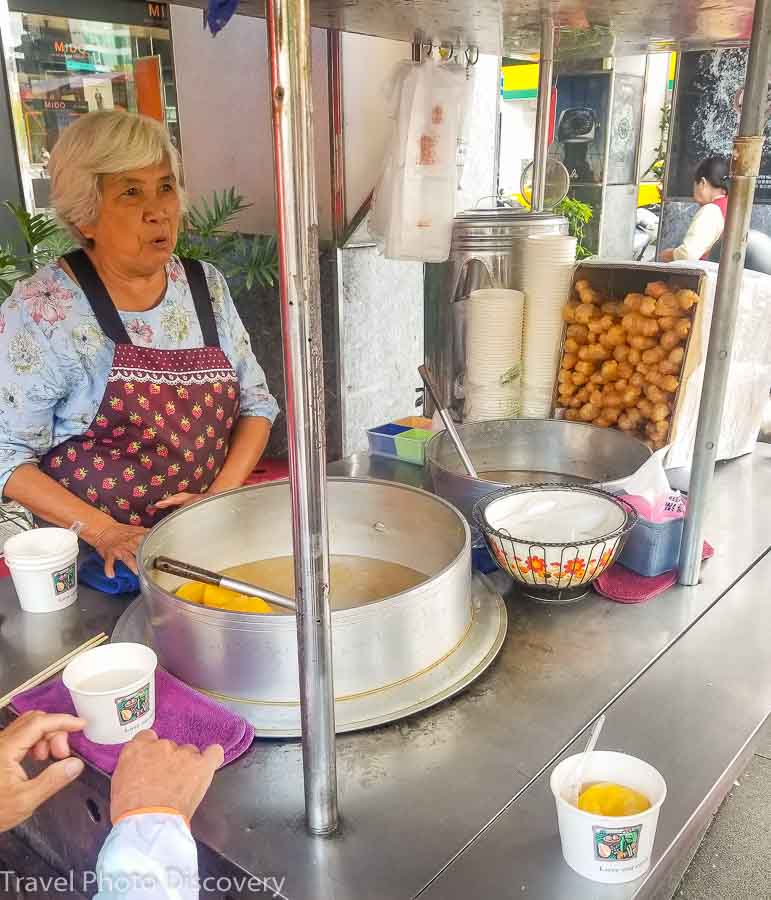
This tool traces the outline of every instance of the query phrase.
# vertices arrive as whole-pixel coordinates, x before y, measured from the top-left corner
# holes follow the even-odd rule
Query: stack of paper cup
[[[522,292],[500,288],[473,291],[466,304],[465,352],[466,356],[464,420],[472,422],[512,417],[520,414],[522,334],[523,330],[524,298]]]
[[[575,263],[576,239],[565,235],[539,235],[526,238],[521,281],[525,297],[525,315],[522,386],[522,416],[534,418],[547,418],[551,410],[554,384],[557,372],[563,326],[562,308],[568,302]]]

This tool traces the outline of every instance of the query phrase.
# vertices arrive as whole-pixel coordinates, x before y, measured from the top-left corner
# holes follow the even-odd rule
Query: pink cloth
[[[160,738],[172,740],[179,744],[192,744],[202,751],[212,744],[218,743],[224,748],[226,764],[241,756],[250,746],[254,738],[253,727],[239,716],[159,668],[156,672],[156,716],[153,728]],[[75,714],[75,709],[68,691],[59,676],[43,684],[15,697],[12,705],[19,714],[33,709],[47,712]],[[70,736],[70,745],[73,751],[100,770],[108,774],[114,771],[123,745],[106,745],[93,743],[79,733]]]
[[[594,583],[595,590],[603,596],[620,603],[632,604],[645,602],[666,591],[677,582],[677,571],[670,571],[654,577],[643,577],[617,563],[602,574]],[[703,561],[711,558],[714,554],[714,548],[705,540],[703,552]]]

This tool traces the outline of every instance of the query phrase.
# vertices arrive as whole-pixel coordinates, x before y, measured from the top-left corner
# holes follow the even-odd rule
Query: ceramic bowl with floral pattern
[[[571,591],[581,589],[573,599],[587,591],[590,584],[615,561],[637,520],[637,512],[623,500],[596,488],[565,484],[538,484],[512,487],[490,494],[478,502],[474,508],[474,521],[484,535],[490,551],[499,567],[526,588],[537,588],[539,598],[543,599],[544,591]]]

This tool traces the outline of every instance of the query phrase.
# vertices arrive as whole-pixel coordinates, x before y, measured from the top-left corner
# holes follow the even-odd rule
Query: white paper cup
[[[29,530],[13,536],[6,541],[3,549],[6,563],[11,574],[21,608],[27,612],[42,613],[61,610],[73,604],[77,597],[77,572],[78,538],[72,530],[50,527]]]
[[[140,731],[151,728],[155,719],[155,672],[157,665],[157,657],[153,650],[141,644],[133,643],[115,643],[98,647],[80,654],[64,670],[62,678],[71,695],[78,715],[86,721],[85,736],[93,742],[103,744],[121,744],[129,741]]]
[[[564,859],[578,874],[594,881],[606,883],[625,883],[641,876],[649,869],[660,809],[666,796],[666,783],[658,771],[646,762],[625,754],[609,751],[596,751],[591,754],[583,776],[583,784],[610,782],[636,790],[648,798],[652,806],[644,812],[632,816],[604,817],[580,810],[567,801],[563,795],[569,788],[580,754],[564,759],[552,772],[550,785],[556,801],[559,831]]]

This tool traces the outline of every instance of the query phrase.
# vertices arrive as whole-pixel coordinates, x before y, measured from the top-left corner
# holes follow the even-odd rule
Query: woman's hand
[[[206,498],[209,494],[205,493],[198,493],[180,492],[158,501],[153,505],[159,509],[167,509],[177,507],[181,508],[189,505]]]
[[[138,574],[136,555],[138,548],[148,529],[143,527],[122,524],[114,522],[102,530],[91,542],[104,560],[104,570],[107,577],[112,579],[115,575],[115,563],[120,559],[133,573]]]

